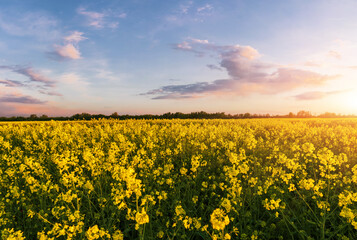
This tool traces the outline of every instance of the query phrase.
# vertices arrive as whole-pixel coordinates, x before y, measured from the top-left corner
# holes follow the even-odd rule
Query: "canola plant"
[[[243,120],[98,120],[89,121],[0,123],[0,231],[2,239],[115,239],[250,239],[357,239],[357,119],[247,119]]]

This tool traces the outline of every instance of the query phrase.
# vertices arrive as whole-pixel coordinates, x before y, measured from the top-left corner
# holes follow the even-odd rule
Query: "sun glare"
[[[341,95],[341,102],[344,107],[346,111],[350,112],[352,114],[356,114],[357,112],[357,92],[355,91],[350,91],[345,94]]]

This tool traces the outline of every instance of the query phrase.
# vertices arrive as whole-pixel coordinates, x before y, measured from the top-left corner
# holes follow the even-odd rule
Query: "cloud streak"
[[[280,65],[260,61],[260,54],[257,50],[250,46],[232,45],[216,45],[206,40],[194,39],[190,38],[182,43],[177,44],[173,46],[174,49],[203,55],[204,54],[212,53],[219,58],[219,66],[213,65],[206,65],[211,69],[217,69],[225,70],[230,78],[226,79],[221,79],[209,82],[203,82],[181,85],[168,85],[143,93],[142,95],[152,96],[152,99],[166,99],[195,98],[210,95],[232,94],[241,96],[255,93],[262,94],[276,94],[293,90],[301,87],[318,86],[322,86],[329,80],[337,78],[339,76],[333,76],[325,75],[311,71],[287,67],[281,67]]]
[[[114,29],[118,27],[119,23],[118,19],[122,19],[127,17],[127,14],[125,13],[116,14],[109,10],[100,12],[94,11],[90,11],[83,7],[81,7],[77,9],[77,13],[82,16],[86,17],[87,23],[90,26],[99,29],[105,28],[109,28]]]
[[[34,87],[38,89],[39,93],[51,96],[62,96],[61,94],[56,92],[55,89],[56,88],[55,81],[46,76],[30,67],[27,67],[15,65],[12,66],[0,65],[0,69],[8,70],[26,77],[27,81],[5,80],[0,80],[0,85],[4,85],[6,87],[11,87],[15,88],[22,87],[30,88]]]
[[[74,43],[78,43],[83,40],[88,39],[82,35],[85,33],[77,31],[73,31],[70,35],[64,37],[64,40],[68,42]]]
[[[0,102],[5,103],[13,103],[30,104],[43,104],[47,102],[43,101],[34,98],[30,96],[18,95],[9,95],[11,94],[0,97]]]
[[[49,87],[54,87],[54,83],[52,80],[45,76],[33,70],[32,68],[28,67],[23,68],[21,67],[14,67],[12,70],[12,71],[20,74],[25,76],[29,78],[31,82],[35,82],[44,84],[44,86]]]
[[[0,80],[0,84],[1,84],[7,87],[20,87],[25,86],[22,82],[14,80]]]
[[[321,91],[312,91],[310,92],[306,92],[295,96],[293,97],[297,100],[303,101],[304,100],[318,100],[327,97],[331,95],[339,94],[347,91],[329,91],[325,92]]]

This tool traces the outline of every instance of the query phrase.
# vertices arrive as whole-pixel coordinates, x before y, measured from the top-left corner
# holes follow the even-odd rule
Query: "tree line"
[[[202,111],[198,112],[184,113],[179,112],[173,113],[170,112],[159,115],[148,114],[138,115],[119,115],[116,111],[110,115],[98,114],[80,113],[70,116],[50,117],[46,115],[37,116],[36,114],[32,114],[28,117],[22,116],[4,117],[0,117],[0,121],[37,121],[60,120],[80,120],[103,119],[118,119],[122,120],[131,119],[236,119],[259,118],[340,118],[357,117],[356,115],[344,115],[333,113],[327,112],[322,114],[316,115],[311,114],[311,112],[302,110],[296,113],[297,114],[291,112],[285,115],[257,114],[246,113],[234,114],[227,114],[223,112],[209,113]]]

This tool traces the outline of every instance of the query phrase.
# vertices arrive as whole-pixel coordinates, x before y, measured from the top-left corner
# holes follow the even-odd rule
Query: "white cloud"
[[[95,11],[90,11],[83,7],[81,7],[77,9],[77,13],[86,17],[87,23],[87,25],[91,26],[98,29],[105,28],[110,28],[114,29],[118,27],[119,24],[118,19],[122,19],[127,17],[127,13],[115,13],[111,10],[106,10],[101,12]]]
[[[184,41],[184,42],[177,44],[176,47],[177,49],[186,50],[191,50],[192,48],[192,47],[188,42]]]
[[[211,11],[213,9],[212,5],[208,4],[205,5],[201,7],[197,8],[197,12],[200,13]]]
[[[189,39],[194,43],[205,44],[209,44],[209,41],[208,40],[204,40],[192,38]]]
[[[83,34],[85,33],[77,31],[73,31],[70,35],[64,37],[64,40],[68,42],[75,43],[79,43],[79,42],[84,40],[88,38],[84,37],[83,38]]]

